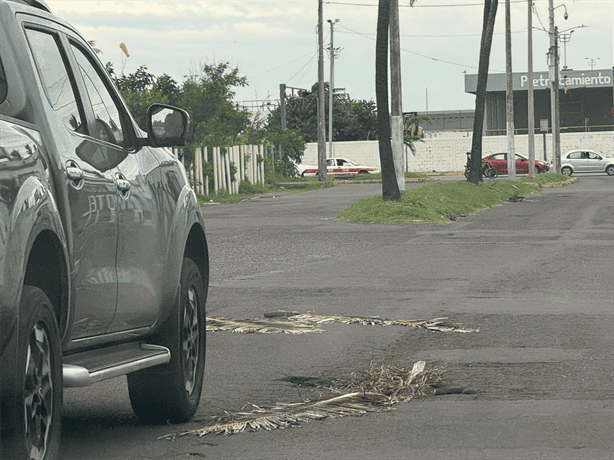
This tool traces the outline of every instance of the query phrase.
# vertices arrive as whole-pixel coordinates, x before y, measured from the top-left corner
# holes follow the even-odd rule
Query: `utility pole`
[[[330,34],[331,38],[330,45],[330,74],[329,97],[329,155],[328,153],[329,158],[333,158],[333,112],[334,90],[334,67],[335,51],[333,42],[334,26],[335,23],[339,22],[339,19],[334,20],[336,21],[327,20],[330,25]]]
[[[558,29],[554,24],[554,9],[553,0],[549,0],[549,36],[550,40],[549,59],[549,77],[551,85],[551,113],[553,170],[557,173],[561,173],[560,150],[560,131],[559,108],[559,88],[558,55]],[[567,19],[568,15],[566,10],[564,18]]]
[[[514,138],[514,121],[513,98],[512,62],[511,49],[511,37],[510,0],[505,0],[505,26],[506,48],[506,69],[507,77],[506,100],[506,118],[508,147],[507,151],[508,177],[509,180],[516,180],[516,164]]]
[[[399,190],[402,193],[405,189],[405,170],[403,150],[404,149],[403,134],[402,90],[401,73],[400,41],[398,0],[390,0],[390,64],[391,86],[391,142],[394,166]]]
[[[554,65],[554,80],[552,84],[555,98],[554,99],[554,105],[555,111],[554,111],[553,134],[553,152],[555,168],[555,173],[561,173],[561,162],[560,139],[560,125],[559,80],[559,70],[558,47],[558,27],[554,26],[554,47],[553,51]]]
[[[527,0],[528,8],[528,72],[527,70],[528,87],[528,141],[527,145],[529,169],[529,177],[534,178],[536,174],[534,166],[535,162],[535,147],[534,130],[535,126],[534,113],[534,94],[533,71],[533,50],[532,27],[532,14],[533,0]]]
[[[284,84],[280,84],[280,107],[281,123],[281,127],[282,131],[286,131],[286,96],[285,98],[286,90],[286,85]]]
[[[322,181],[326,180],[326,146],[325,125],[324,82],[324,58],[323,35],[323,0],[318,0],[318,44],[319,48],[318,71],[319,92],[318,101],[318,134],[317,138],[318,142],[318,180]]]

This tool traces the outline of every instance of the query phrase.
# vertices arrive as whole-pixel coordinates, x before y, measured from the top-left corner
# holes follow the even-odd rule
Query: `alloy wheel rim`
[[[31,460],[39,460],[45,457],[53,413],[53,387],[51,349],[47,332],[43,324],[37,322],[32,329],[28,346],[26,360],[24,394],[24,407],[26,440]]]
[[[187,291],[187,298],[185,304],[183,315],[182,346],[185,389],[188,395],[192,394],[194,390],[196,382],[197,368],[199,361],[200,337],[198,311],[198,297],[194,286],[190,286]]]

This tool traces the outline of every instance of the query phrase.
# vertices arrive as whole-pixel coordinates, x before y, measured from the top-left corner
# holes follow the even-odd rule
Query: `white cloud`
[[[154,75],[168,74],[179,80],[202,62],[226,60],[240,68],[242,75],[250,77],[249,88],[236,91],[239,99],[253,99],[278,92],[278,84],[290,81],[293,86],[310,87],[317,79],[317,63],[309,58],[317,49],[317,4],[316,0],[236,1],[69,1],[46,0],[53,11],[72,24],[89,40],[95,40],[97,47],[103,50],[102,62],[112,61],[117,71],[125,66],[125,73],[133,72],[141,65],[146,65]],[[463,72],[477,73],[483,9],[481,0],[430,0],[417,2],[413,8],[402,7],[408,2],[401,2],[400,19],[403,68],[403,94],[407,110],[424,110],[425,88],[429,88],[429,110],[466,109],[473,107],[473,96],[465,95]],[[335,66],[335,86],[344,87],[353,98],[374,99],[374,55],[377,12],[377,0],[334,0],[354,4],[368,4],[374,6],[356,6],[324,3],[324,21],[325,47],[329,41],[329,19],[340,19],[335,28],[335,47],[343,48]],[[570,68],[588,68],[584,57],[599,58],[598,66],[609,69],[612,64],[612,0],[579,0],[565,3],[570,19],[563,20],[563,7],[556,10],[556,22],[562,30],[584,24],[590,27],[577,29],[566,48],[566,56]],[[513,2],[512,7],[513,71],[525,71],[527,50],[526,38],[527,4]],[[504,1],[500,0],[491,58],[491,70],[505,71]],[[547,69],[546,54],[549,45],[547,34],[536,29],[534,33],[534,59],[536,71]],[[547,0],[536,0],[537,9],[543,22],[547,25],[548,5]],[[125,42],[132,55],[124,59],[118,45]],[[328,58],[325,56],[326,76],[328,80]],[[534,26],[541,26],[534,15]]]

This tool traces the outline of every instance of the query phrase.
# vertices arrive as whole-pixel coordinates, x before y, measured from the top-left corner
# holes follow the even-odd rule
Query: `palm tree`
[[[498,4],[498,0],[485,0],[481,43],[480,48],[475,108],[475,116],[474,121],[471,154],[469,161],[471,170],[468,179],[471,182],[477,184],[482,181],[481,167],[482,149],[482,136],[488,74],[489,62],[493,34],[496,14]]]
[[[382,185],[382,196],[385,201],[391,200],[400,201],[400,192],[397,181],[393,159],[391,143],[391,130],[389,114],[388,95],[388,39],[390,15],[390,0],[379,0],[378,12],[376,46],[376,67],[375,72],[377,115],[378,121],[379,152],[381,165]]]

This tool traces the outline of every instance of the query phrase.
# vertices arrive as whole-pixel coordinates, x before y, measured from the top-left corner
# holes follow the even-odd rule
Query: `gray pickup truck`
[[[0,459],[57,459],[59,455],[63,388],[88,385],[112,377],[127,375],[130,399],[135,414],[145,423],[180,423],[190,420],[198,407],[203,383],[205,356],[205,305],[208,288],[209,264],[203,217],[182,165],[166,147],[184,144],[189,122],[187,111],[158,103],[149,107],[147,133],[139,128],[92,48],[72,26],[52,15],[44,0],[0,0],[0,410],[1,424]]]

